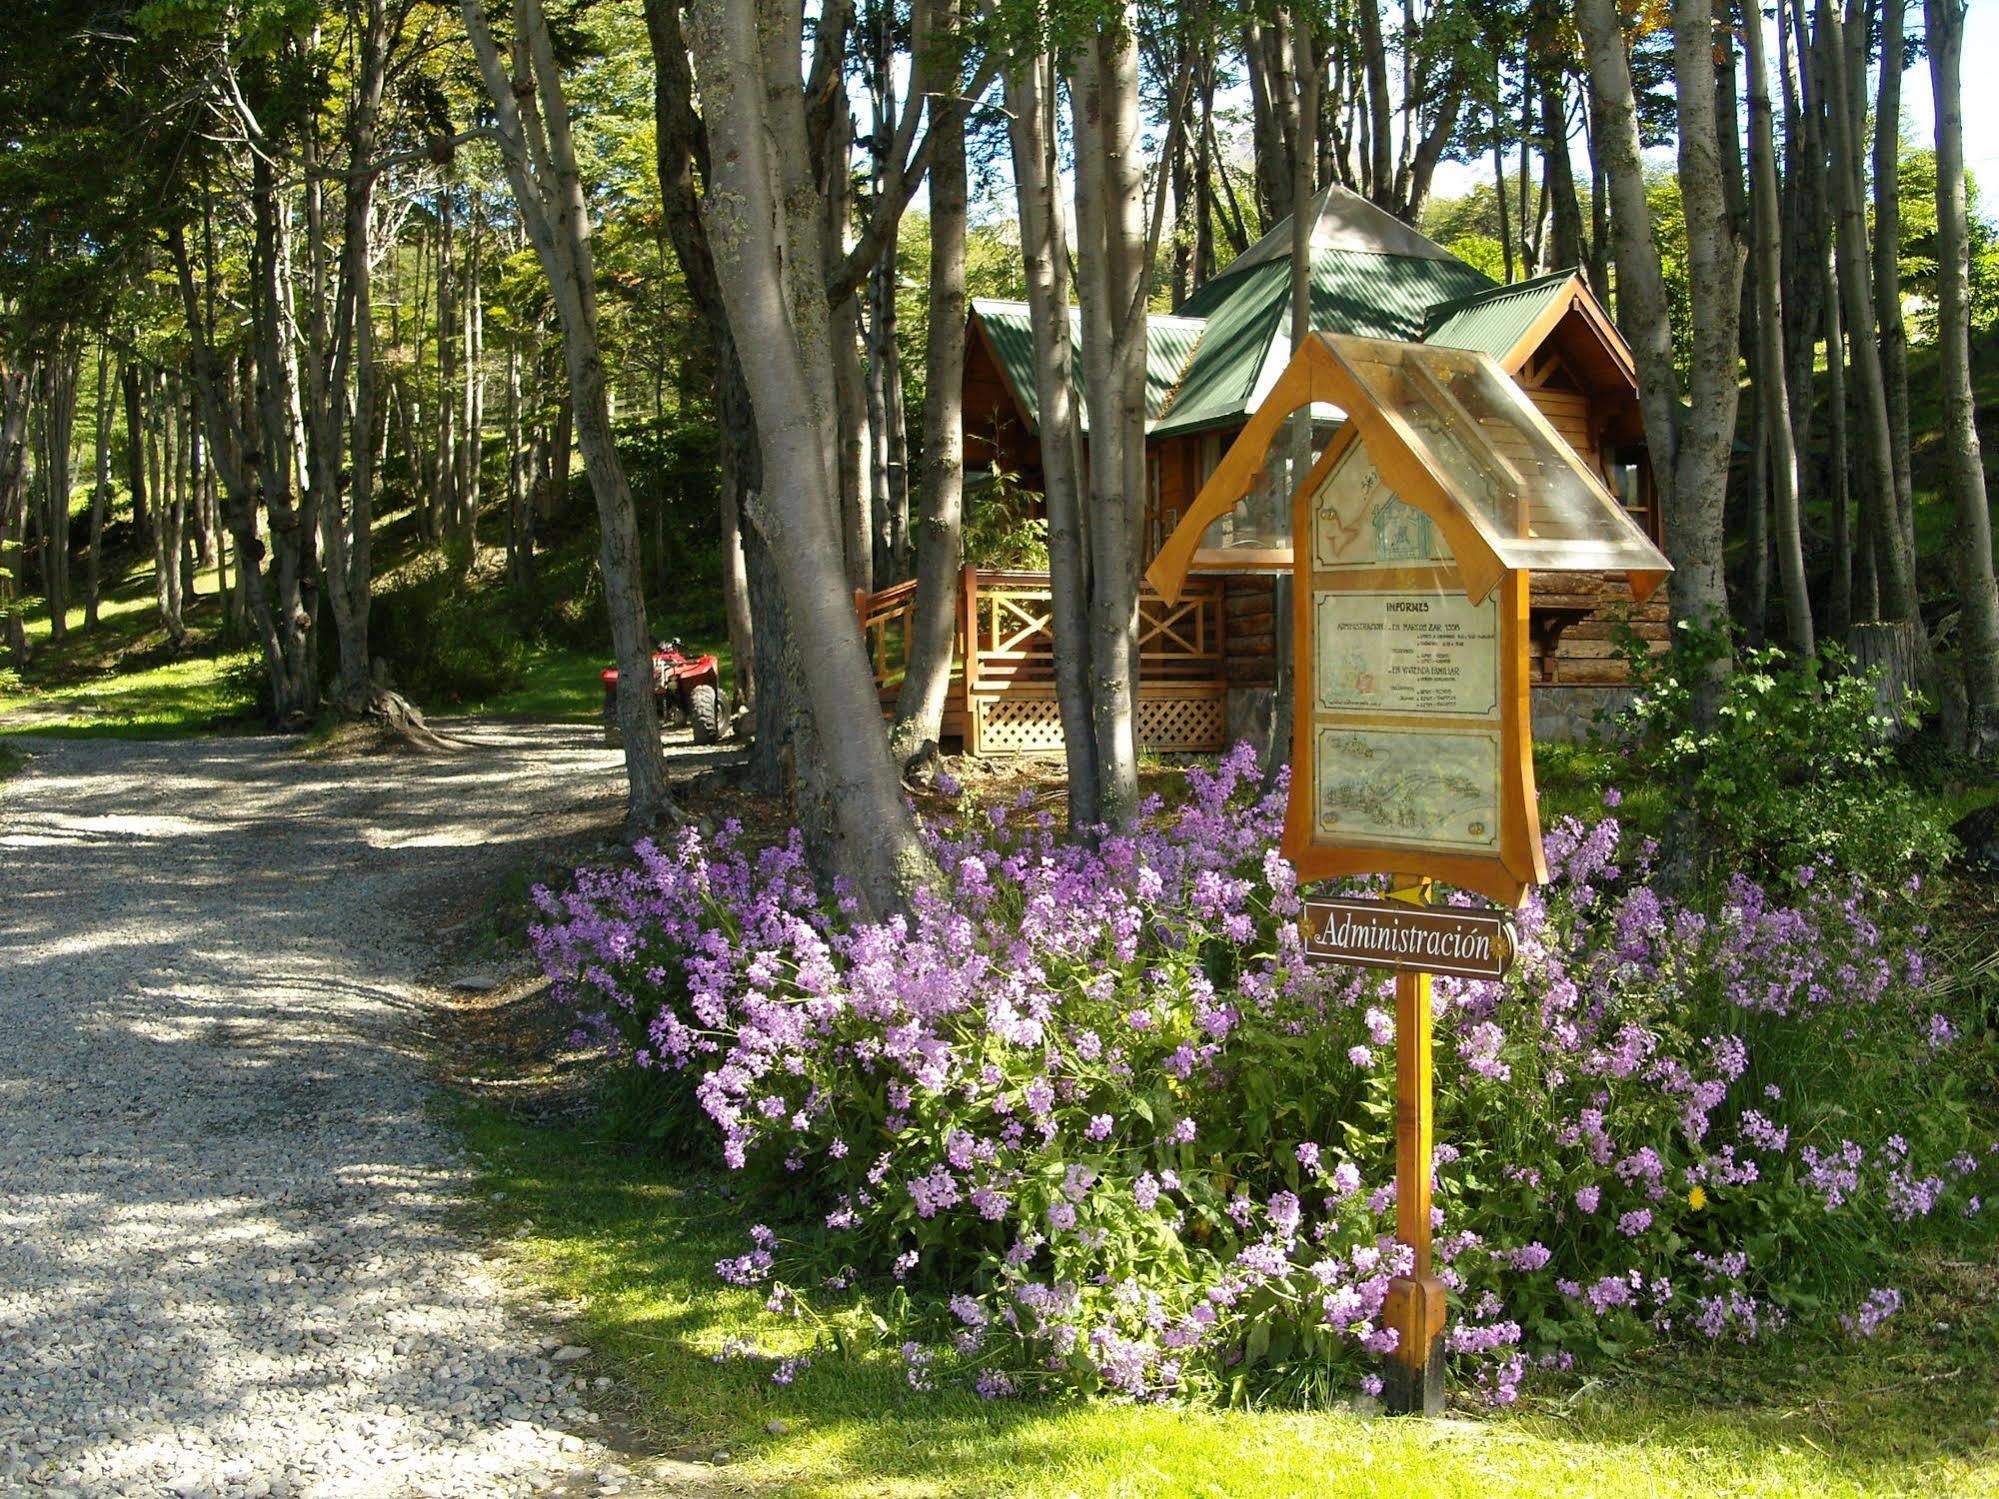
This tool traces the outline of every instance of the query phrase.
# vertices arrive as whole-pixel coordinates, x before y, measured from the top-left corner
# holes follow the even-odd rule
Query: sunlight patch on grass
[[[0,692],[0,735],[155,738],[180,737],[208,732],[227,722],[243,718],[254,706],[253,694],[242,671],[256,660],[249,651],[233,651],[207,656],[194,656],[74,685],[38,690],[17,688]],[[5,715],[16,709],[36,710],[11,723]]]
[[[1945,1410],[1930,1360],[1973,1358],[1994,1327],[1966,1317],[1961,1347],[1915,1354],[1867,1347],[1811,1367],[1817,1387],[1798,1387],[1808,1367],[1769,1351],[1669,1374],[1632,1373],[1510,1411],[1437,1422],[1400,1421],[1349,1412],[1247,1412],[1053,1401],[985,1403],[960,1390],[912,1391],[891,1351],[858,1343],[824,1353],[787,1388],[771,1383],[769,1362],[713,1357],[737,1337],[777,1356],[801,1351],[809,1339],[801,1324],[769,1315],[757,1295],[721,1284],[713,1263],[744,1248],[745,1208],[702,1169],[633,1155],[594,1125],[556,1129],[468,1103],[458,1119],[479,1161],[497,1237],[515,1246],[518,1264],[542,1288],[583,1303],[589,1343],[614,1365],[657,1451],[699,1460],[726,1446],[735,1456],[730,1477],[769,1493],[826,1496],[975,1496],[1280,1499],[1296,1496],[1626,1496],[1740,1494],[1831,1496],[1909,1493],[1999,1494],[1993,1435],[1976,1427],[1991,1392]]]

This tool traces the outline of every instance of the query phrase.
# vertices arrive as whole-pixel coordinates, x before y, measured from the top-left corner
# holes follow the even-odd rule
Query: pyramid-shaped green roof
[[[1148,429],[1153,436],[1187,434],[1233,425],[1245,419],[1272,359],[1280,368],[1289,348],[1291,221],[1287,217],[1195,293],[1176,315],[1148,318]],[[1510,290],[1364,199],[1336,185],[1317,194],[1306,211],[1313,217],[1311,291],[1313,327],[1324,331],[1418,343],[1431,332],[1433,312]],[[1031,424],[1036,414],[1032,335],[1026,303],[977,300],[973,308]],[[1080,316],[1071,311],[1072,340],[1080,344]],[[1074,362],[1079,394],[1083,375],[1079,356]]]

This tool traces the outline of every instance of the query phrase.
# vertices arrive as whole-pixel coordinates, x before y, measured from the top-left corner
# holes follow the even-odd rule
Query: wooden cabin
[[[1510,374],[1656,543],[1660,535],[1631,353],[1579,272],[1566,271],[1504,286],[1360,197],[1334,185],[1313,199],[1311,294],[1315,329],[1486,352]],[[1153,749],[1218,749],[1266,717],[1275,671],[1275,570],[1288,567],[1289,477],[1277,468],[1208,536],[1193,565],[1200,582],[1176,607],[1142,598],[1140,739]],[[1148,553],[1159,548],[1289,360],[1291,222],[1284,221],[1207,283],[1177,313],[1148,319]],[[1010,573],[984,579],[967,569],[961,600],[962,671],[954,682],[947,731],[977,754],[1059,749],[1045,575]],[[1663,646],[1668,630],[1664,589],[1638,608],[1621,575],[1537,576],[1532,595],[1536,731],[1573,734],[1626,680],[1614,639],[1615,617],[1628,611],[1639,634]],[[1040,487],[1031,327],[1025,303],[974,301],[965,377],[966,473],[996,465],[1033,491]],[[898,675],[894,635],[908,606],[906,585],[858,600],[888,695]],[[1344,416],[1332,407],[1313,409],[1315,451],[1337,431]]]

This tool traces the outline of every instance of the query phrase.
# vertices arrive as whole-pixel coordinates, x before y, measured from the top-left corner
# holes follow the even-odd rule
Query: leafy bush
[[[963,550],[966,561],[976,567],[1002,569],[1047,569],[1049,562],[1046,520],[1030,513],[1043,498],[1020,484],[1018,477],[994,465],[984,477],[967,484],[963,520]]]
[[[1874,677],[1859,675],[1842,647],[1828,644],[1813,663],[1773,648],[1733,647],[1733,667],[1722,680],[1714,725],[1703,730],[1695,721],[1692,684],[1730,648],[1726,637],[1683,627],[1675,650],[1654,656],[1635,636],[1625,641],[1636,697],[1609,725],[1609,738],[1639,779],[1673,788],[1685,806],[1698,808],[1711,860],[1724,870],[1744,868],[1781,880],[1800,868],[1833,866],[1883,881],[1941,865],[1953,850],[1946,810],[1901,772],[1891,731],[1898,726],[1880,716]],[[1914,703],[1903,713],[1907,725],[1914,722]]]
[[[426,702],[463,702],[491,696],[519,685],[525,675],[528,651],[504,591],[467,588],[461,569],[440,553],[427,553],[412,564],[407,578],[395,588],[379,592],[374,599],[370,633],[372,651],[387,663],[396,687]]]
[[[1381,1310],[1404,1253],[1394,1244],[1393,999],[1380,975],[1302,963],[1292,870],[1274,853],[1284,794],[1259,791],[1254,755],[1238,750],[1175,811],[1150,802],[1141,832],[1076,847],[1027,803],[974,810],[927,833],[947,886],[886,925],[859,924],[816,891],[797,841],[758,853],[690,832],[625,871],[584,873],[563,896],[538,889],[537,952],[587,1037],[712,1122],[711,1149],[756,1179],[772,1212],[719,1271],[846,1348],[878,1336],[900,1345],[912,1384],[963,1377],[985,1395],[1063,1387],[1135,1397],[1317,1400],[1377,1386],[1374,1360],[1394,1345]],[[1741,877],[1706,911],[1676,904],[1651,882],[1652,849],[1609,820],[1561,823],[1547,840],[1554,881],[1521,911],[1522,960],[1504,985],[1437,979],[1437,1255],[1454,1303],[1449,1345],[1461,1379],[1503,1404],[1528,1372],[1662,1338],[1757,1341],[1792,1325],[1870,1333],[1890,1311],[1897,1251],[1919,1235],[1976,1232],[1999,1157],[1971,1112],[1968,1080],[1991,1039],[1927,1000],[1910,899],[1818,870],[1788,905]]]

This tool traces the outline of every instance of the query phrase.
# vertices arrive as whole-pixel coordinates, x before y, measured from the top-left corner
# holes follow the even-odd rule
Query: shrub
[[[1147,805],[1141,831],[1077,847],[1026,803],[972,810],[927,834],[949,887],[917,899],[910,917],[870,926],[820,899],[796,841],[751,855],[730,834],[642,850],[638,868],[583,874],[565,895],[538,890],[537,952],[588,1038],[706,1114],[726,1165],[755,1175],[771,1212],[721,1274],[765,1289],[772,1310],[901,1344],[912,1384],[959,1376],[989,1396],[1033,1388],[1310,1401],[1377,1387],[1372,1368],[1394,1341],[1380,1314],[1403,1252],[1394,1244],[1392,998],[1380,975],[1301,962],[1292,871],[1274,852],[1284,795],[1257,789],[1253,755],[1238,750],[1215,773],[1189,772],[1185,806]],[[1927,1003],[1908,890],[1888,894],[1827,870],[1803,871],[1788,904],[1738,877],[1709,911],[1674,903],[1651,882],[1651,852],[1609,820],[1560,823],[1547,840],[1554,881],[1521,911],[1522,961],[1504,985],[1437,979],[1437,1255],[1455,1304],[1449,1345],[1461,1378],[1496,1403],[1511,1400],[1531,1363],[1559,1365],[1659,1338],[1760,1340],[1789,1325],[1877,1327],[1900,1243],[1975,1226],[1998,1159],[1972,1117],[1961,1050],[1989,1043]]]
[[[1730,648],[1727,636],[1682,627],[1676,650],[1656,656],[1632,636],[1624,642],[1636,693],[1631,706],[1611,718],[1608,737],[1639,779],[1673,788],[1685,805],[1698,807],[1712,863],[1725,870],[1745,868],[1782,880],[1800,866],[1836,866],[1887,882],[1910,870],[1938,868],[1953,851],[1945,810],[1910,781],[1898,765],[1891,723],[1879,713],[1874,678],[1857,673],[1843,648],[1828,644],[1812,662],[1775,648],[1733,647],[1733,667],[1722,680],[1714,724],[1704,729],[1694,721],[1692,683]],[[1913,702],[1903,711],[1904,724],[1915,723]]]
[[[442,554],[429,552],[412,563],[403,582],[375,596],[370,636],[371,649],[388,664],[397,688],[429,703],[475,701],[517,687],[525,675],[529,647],[514,619],[505,591],[469,588],[461,570]]]

